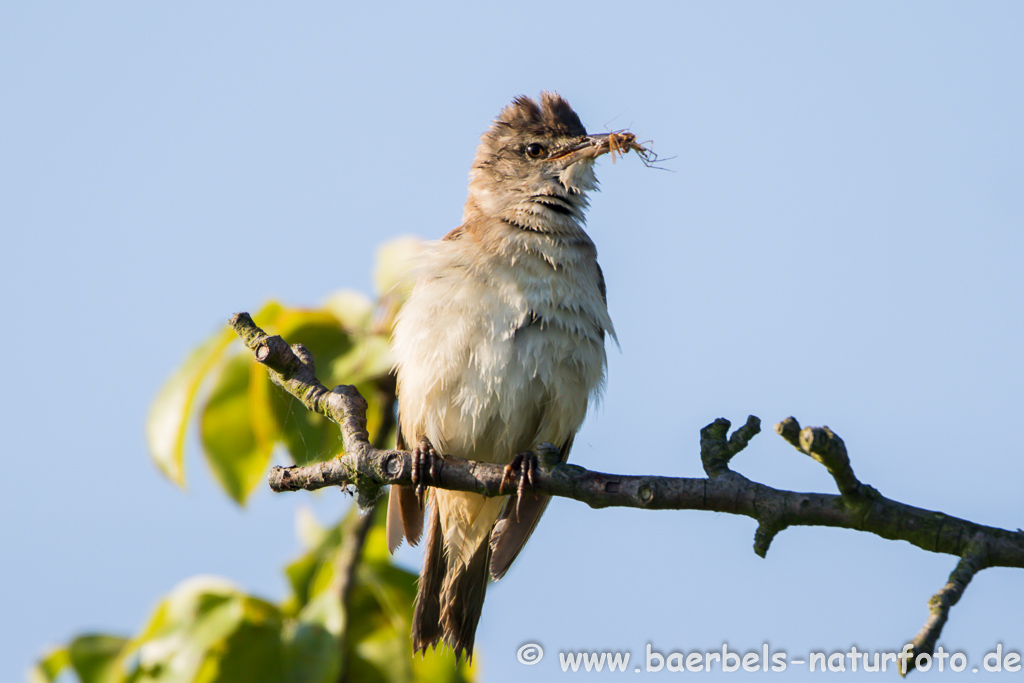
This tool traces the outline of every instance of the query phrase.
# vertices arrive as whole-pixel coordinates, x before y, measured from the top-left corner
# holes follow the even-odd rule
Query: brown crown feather
[[[505,107],[495,122],[496,127],[509,127],[519,132],[555,134],[565,136],[582,136],[588,133],[577,115],[566,100],[554,92],[545,91],[541,93],[540,102],[523,95],[517,96],[511,104]]]

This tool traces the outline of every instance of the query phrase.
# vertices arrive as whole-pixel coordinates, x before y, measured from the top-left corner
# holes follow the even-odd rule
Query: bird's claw
[[[421,509],[425,507],[426,484],[420,481],[424,470],[428,472],[430,480],[434,481],[440,469],[442,458],[437,453],[428,439],[424,436],[412,453],[412,469],[411,476],[418,502]]]
[[[515,484],[517,497],[516,502],[516,515],[518,520],[519,512],[519,506],[529,486],[530,491],[536,498],[535,485],[535,476],[539,468],[539,462],[537,456],[532,451],[525,451],[515,455],[512,460],[504,469],[504,474],[498,491],[503,494],[506,484]]]

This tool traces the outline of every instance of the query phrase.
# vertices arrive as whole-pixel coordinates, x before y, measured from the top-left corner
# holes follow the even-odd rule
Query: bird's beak
[[[612,132],[612,133],[588,135],[582,137],[575,143],[566,149],[550,157],[549,160],[566,160],[572,163],[585,159],[594,159],[606,153],[612,153],[625,154],[632,149],[641,148],[636,143],[634,134],[627,132]]]

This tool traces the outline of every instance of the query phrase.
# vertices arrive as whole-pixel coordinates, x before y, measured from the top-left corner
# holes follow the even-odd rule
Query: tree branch
[[[338,596],[342,609],[346,615],[350,613],[352,604],[351,597],[356,581],[356,575],[367,536],[374,522],[374,509],[372,508],[364,512],[360,511],[345,525],[343,540],[337,556],[335,569],[339,578],[337,588]],[[351,642],[350,629],[352,619],[346,617],[340,639],[342,649],[341,670],[338,677],[338,683],[346,683],[350,680],[352,655],[355,649],[355,644]]]
[[[961,559],[945,588],[931,599],[931,617],[913,642],[915,653],[932,652],[952,605],[957,602],[974,573],[988,567],[1024,567],[1024,533],[987,526],[888,499],[855,477],[843,440],[827,427],[801,429],[796,419],[789,417],[774,428],[786,441],[827,468],[841,495],[784,491],[752,481],[730,469],[730,462],[760,430],[760,420],[752,416],[729,437],[730,422],[722,417],[701,430],[700,452],[707,478],[693,478],[599,473],[571,464],[560,464],[556,449],[539,448],[540,469],[533,481],[536,492],[575,499],[596,508],[619,506],[649,509],[702,510],[744,515],[758,521],[753,550],[763,558],[776,534],[790,526],[829,526],[864,531],[888,539],[906,541],[926,551],[955,555]],[[269,479],[273,491],[313,490],[328,486],[352,487],[361,506],[372,504],[386,484],[412,484],[410,452],[377,448],[369,443],[366,428],[366,403],[353,386],[339,386],[330,391],[316,379],[312,357],[301,345],[290,346],[279,337],[265,335],[245,312],[232,317],[230,324],[259,362],[268,368],[272,380],[301,401],[310,410],[324,415],[340,426],[346,455],[309,466],[273,467]],[[468,491],[487,496],[502,495],[503,465],[446,457],[434,476],[422,471],[422,483],[444,489]]]
[[[913,659],[909,659],[909,669],[915,666],[917,655],[921,653],[932,653],[948,617],[950,608],[958,602],[967,586],[977,572],[991,565],[988,561],[987,538],[980,533],[970,540],[961,558],[945,586],[929,600],[930,615],[923,628],[911,642]]]

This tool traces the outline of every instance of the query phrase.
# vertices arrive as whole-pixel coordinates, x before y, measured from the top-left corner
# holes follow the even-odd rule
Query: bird
[[[406,539],[415,546],[426,529],[424,557],[415,600],[411,634],[414,653],[424,654],[443,640],[456,656],[471,659],[488,580],[502,578],[527,541],[549,502],[549,496],[532,493],[527,485],[536,460],[529,457],[541,445],[552,444],[564,463],[591,404],[600,396],[606,372],[605,338],[616,339],[595,244],[584,230],[588,193],[598,190],[593,163],[603,153],[621,151],[621,134],[589,134],[568,102],[557,93],[545,91],[536,99],[520,95],[504,108],[481,138],[473,160],[461,224],[438,241],[427,244],[411,269],[412,288],[395,321],[391,338],[398,399],[398,448],[413,451],[414,465],[433,466],[451,458],[506,464],[506,475],[521,478],[509,495],[489,498],[474,493],[396,485],[389,492],[386,537],[391,553]]]

